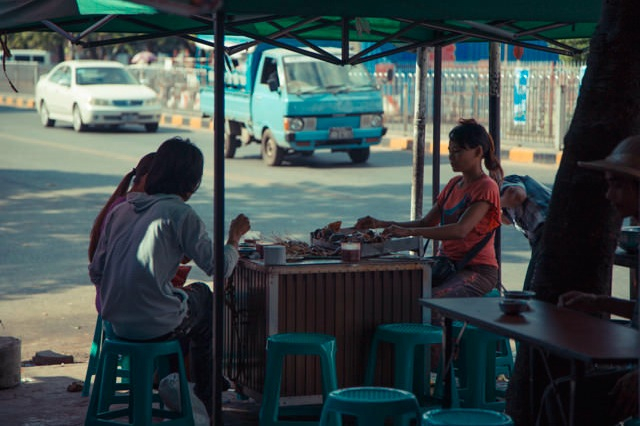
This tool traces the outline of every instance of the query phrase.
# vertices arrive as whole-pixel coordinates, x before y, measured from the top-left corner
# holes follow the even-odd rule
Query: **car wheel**
[[[55,120],[50,119],[49,112],[47,107],[44,101],[43,101],[40,107],[40,114],[41,122],[44,127],[53,127],[55,124]]]
[[[81,132],[86,130],[87,129],[87,125],[83,123],[83,122],[80,110],[78,106],[76,105],[73,110],[73,127],[76,132]]]
[[[368,148],[358,149],[353,149],[348,151],[348,154],[353,163],[357,164],[366,162],[368,159],[370,155],[370,148],[366,147]]]
[[[278,166],[282,163],[284,156],[285,152],[282,148],[278,146],[275,138],[270,130],[266,130],[263,135],[262,140],[262,146],[261,148],[263,161],[269,166]]]
[[[153,133],[157,131],[159,127],[159,123],[147,123],[143,126],[145,126],[145,130],[150,133]]]
[[[224,139],[224,158],[234,158],[238,144],[237,136],[225,132]]]

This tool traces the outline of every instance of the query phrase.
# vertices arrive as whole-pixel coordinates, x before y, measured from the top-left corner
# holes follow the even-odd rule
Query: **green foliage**
[[[589,47],[590,39],[572,39],[570,40],[558,40],[562,43],[577,49],[583,50],[583,53],[573,56],[568,56],[560,55],[560,61],[565,63],[572,64],[582,64],[586,63],[589,53],[588,49]]]

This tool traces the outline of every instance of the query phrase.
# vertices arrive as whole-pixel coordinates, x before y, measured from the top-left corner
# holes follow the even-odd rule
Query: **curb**
[[[562,152],[555,152],[547,150],[538,150],[530,148],[519,147],[501,148],[501,158],[514,162],[521,163],[527,163],[552,164],[559,165],[562,156]],[[160,125],[176,127],[184,127],[195,129],[213,130],[213,120],[209,117],[203,117],[192,115],[176,113],[169,113],[163,112],[160,121]],[[35,103],[33,98],[29,96],[19,95],[0,95],[0,106],[7,106],[25,109],[35,109]],[[383,139],[382,146],[386,145],[388,149],[395,150],[411,150],[413,146],[413,138],[407,137],[389,136]],[[442,140],[440,147],[440,153],[442,157],[448,155],[448,140]],[[425,152],[433,154],[433,145],[429,142],[425,148]]]
[[[501,159],[519,163],[529,163],[552,164],[559,165],[562,155],[561,151],[557,152],[545,150],[538,151],[531,148],[514,147],[510,148],[501,148],[500,153]],[[413,144],[413,139],[408,137],[392,137],[389,137],[389,148],[393,150],[412,150]],[[444,156],[448,155],[448,140],[442,140],[440,144],[440,155]],[[425,152],[432,154],[434,148],[432,143],[427,143],[425,147]]]

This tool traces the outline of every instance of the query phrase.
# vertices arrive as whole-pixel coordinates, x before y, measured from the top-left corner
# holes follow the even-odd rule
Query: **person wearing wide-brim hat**
[[[579,418],[576,424],[613,425],[629,417],[638,417],[638,368],[623,368],[593,373],[584,379],[582,389],[578,390],[576,404],[581,408],[577,414]],[[577,163],[584,168],[603,172],[608,186],[606,197],[614,206],[622,217],[639,217],[640,161],[640,135],[629,137],[620,142],[606,159]],[[632,319],[631,325],[637,328],[638,306],[635,301],[575,291],[570,291],[560,296],[558,306],[579,310],[588,313],[606,313]],[[553,392],[548,387],[543,398],[543,403],[548,424],[553,424],[558,421],[559,412]],[[568,407],[567,394],[568,380],[559,384],[560,394],[564,400],[563,407]]]

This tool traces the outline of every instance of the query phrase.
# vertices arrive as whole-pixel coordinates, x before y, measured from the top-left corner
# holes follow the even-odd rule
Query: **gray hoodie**
[[[92,262],[89,266],[89,274],[92,282],[99,287],[102,306],[101,314],[103,319],[111,322],[114,331],[118,336],[131,339],[152,339],[173,331],[182,321],[186,313],[186,293],[170,284],[184,255],[190,258],[209,276],[213,275],[214,267],[213,244],[206,231],[204,224],[194,210],[177,195],[161,194],[129,193],[126,202],[119,205],[106,217],[104,229]],[[225,277],[230,275],[238,260],[238,251],[228,244],[224,249]]]

